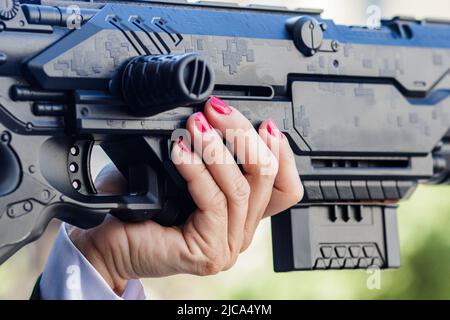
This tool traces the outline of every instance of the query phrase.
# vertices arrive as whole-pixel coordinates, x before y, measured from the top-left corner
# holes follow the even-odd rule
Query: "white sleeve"
[[[97,271],[74,245],[67,234],[66,225],[62,224],[55,241],[41,278],[40,285],[40,295],[43,300],[57,300],[61,299],[74,300],[143,300],[146,298],[143,286],[140,280],[129,280],[122,296],[117,296]]]

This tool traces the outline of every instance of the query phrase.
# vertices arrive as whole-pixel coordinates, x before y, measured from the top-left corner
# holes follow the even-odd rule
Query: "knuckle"
[[[223,192],[218,188],[214,191],[214,192],[211,198],[211,206],[216,210],[222,211],[227,210],[227,199]]]
[[[295,155],[292,149],[290,147],[285,151],[284,155],[285,154],[286,159],[288,162],[292,162],[295,163]]]
[[[251,190],[250,186],[247,180],[244,176],[241,175],[235,182],[234,184],[234,188],[231,195],[232,199],[237,202],[245,202],[249,200]]]
[[[223,271],[226,271],[232,268],[236,263],[238,258],[238,254],[233,255],[232,257],[226,265],[224,266]]]
[[[209,258],[205,260],[202,264],[202,266],[200,269],[200,275],[204,276],[215,275],[222,271],[224,269],[225,265],[225,264],[221,258],[217,257],[213,258]]]
[[[202,260],[198,269],[200,274],[204,276],[215,275],[222,271],[226,270],[230,263],[233,263],[234,256],[229,250],[225,242],[221,242],[213,246],[209,246],[206,250],[203,250],[204,255]],[[236,254],[236,260],[237,258],[237,253]]]
[[[236,243],[230,244],[228,252],[229,253],[227,259],[227,266],[231,264],[231,266],[235,264],[240,253],[240,250],[242,246],[243,237],[240,241]]]
[[[244,237],[240,252],[247,250],[251,243],[253,239],[254,232],[254,228],[253,227],[246,224],[246,225],[244,228]]]
[[[229,256],[231,260],[234,256],[239,255],[240,249],[241,248],[244,237],[244,233],[243,231],[241,235],[242,237],[236,241],[231,241],[228,248],[229,250]]]
[[[209,275],[215,275],[219,273],[222,269],[222,268],[217,262],[213,261],[209,261],[205,263],[204,273],[203,274],[208,276]]]
[[[205,177],[209,175],[209,172],[207,167],[206,166],[202,166],[199,172],[198,176],[201,177]]]
[[[296,201],[297,203],[301,201],[302,201],[302,200],[304,196],[304,187],[302,183],[300,183],[300,187],[299,185],[298,191],[296,195],[297,196]]]
[[[273,154],[272,153],[270,163],[270,167],[274,173],[275,176],[278,172],[279,168],[279,162]]]
[[[241,250],[240,252],[244,252],[245,251],[249,248],[252,241],[252,235],[245,237],[242,245]]]
[[[297,190],[291,194],[290,206],[295,205],[301,201],[303,199],[304,195],[304,189],[303,184],[300,183],[299,187],[295,189]]]
[[[262,165],[259,171],[259,175],[268,179],[269,180],[274,180],[278,172],[279,168],[279,162],[272,154],[263,166]]]

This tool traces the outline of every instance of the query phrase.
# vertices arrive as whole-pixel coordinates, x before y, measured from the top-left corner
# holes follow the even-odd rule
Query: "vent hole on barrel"
[[[197,96],[197,97],[203,94],[208,88],[210,84],[211,79],[208,68],[204,61],[197,59],[195,59],[189,62],[184,71],[184,80],[185,84],[188,89],[190,94]]]

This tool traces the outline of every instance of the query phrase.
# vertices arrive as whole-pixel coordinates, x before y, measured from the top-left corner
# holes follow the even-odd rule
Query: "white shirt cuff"
[[[68,235],[65,224],[63,223],[58,233],[40,281],[40,292],[43,300],[143,300],[146,298],[143,286],[140,280],[129,280],[122,296],[118,296],[110,287],[97,271],[73,244]]]

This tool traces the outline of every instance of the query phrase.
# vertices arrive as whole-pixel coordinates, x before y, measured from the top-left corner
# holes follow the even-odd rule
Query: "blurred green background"
[[[204,278],[184,275],[158,279],[147,279],[143,280],[150,299],[302,299],[370,299],[374,298],[391,299],[450,299],[450,187],[438,186],[420,186],[410,199],[401,204],[398,216],[402,259],[402,267],[397,270],[382,271],[380,275],[380,289],[368,290],[367,281],[372,275],[364,271],[342,271],[298,272],[277,274],[273,272],[270,233],[270,221],[264,221],[258,231],[253,244],[239,259],[236,265],[230,270],[218,275]],[[368,18],[367,7],[373,4],[379,6],[383,17],[398,15],[412,15],[418,17],[437,17],[450,19],[450,0],[315,0],[283,0],[258,0],[256,1],[239,1],[243,4],[253,3],[282,5],[290,7],[308,7],[325,9],[323,17],[335,19],[339,23],[365,25]],[[23,249],[0,267],[0,299],[27,299],[37,278],[44,265],[59,223],[55,221],[49,227],[44,237]]]

